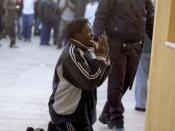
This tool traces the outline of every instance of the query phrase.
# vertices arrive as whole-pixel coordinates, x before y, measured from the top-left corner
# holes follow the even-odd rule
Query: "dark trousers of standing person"
[[[59,30],[61,18],[60,15],[58,15],[55,20],[54,23],[54,27],[53,25],[54,30],[53,39],[53,45],[58,45],[58,44]]]
[[[1,37],[5,37],[6,35],[9,36],[10,40],[10,44],[9,47],[14,48],[16,48],[15,43],[16,45],[16,34],[15,25],[16,27],[15,23],[15,19],[11,19],[11,17],[9,16],[7,16],[6,15],[4,28],[0,36]]]
[[[108,80],[107,101],[99,118],[100,121],[100,118],[105,118],[106,122],[106,123],[103,124],[110,124],[114,126],[119,128],[123,128],[124,126],[124,118],[123,114],[124,112],[124,108],[122,102],[122,98],[125,93],[129,87],[132,87],[133,82],[136,71],[140,56],[142,47],[142,43],[138,42],[139,43],[125,43],[129,45],[124,45],[124,42],[118,39],[109,39],[108,44],[109,42],[109,55],[113,62],[113,66],[110,74],[108,78]]]
[[[0,14],[0,41],[1,39],[1,35],[2,29],[2,25],[1,18],[2,20],[1,16],[2,17]],[[1,47],[1,43],[0,45]]]
[[[0,34],[2,31],[2,16],[0,14]]]
[[[40,34],[40,28],[39,27],[41,23],[38,17],[35,17],[34,20],[35,21],[34,24],[34,34],[35,36],[39,36]]]
[[[14,46],[16,43],[16,37],[15,24],[14,25],[6,26],[5,29],[5,34],[9,36],[10,40],[10,46],[8,47],[14,47]]]
[[[50,45],[49,42],[50,41],[51,29],[52,28],[51,25],[49,25],[42,23],[40,34],[40,45]]]
[[[22,39],[23,27],[23,23],[22,16],[19,16],[17,19],[17,25],[16,23],[17,27],[17,36],[20,41]]]
[[[32,29],[33,19],[34,15],[32,14],[23,14],[22,18],[23,16],[23,36],[26,42],[27,41],[31,41]]]

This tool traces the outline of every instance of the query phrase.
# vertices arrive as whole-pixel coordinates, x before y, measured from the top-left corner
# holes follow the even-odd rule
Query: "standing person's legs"
[[[122,48],[122,51],[114,51],[118,54],[116,56],[112,55],[114,62],[113,62],[115,66],[112,66],[115,68],[114,71],[113,75],[110,82],[108,87],[109,91],[108,96],[109,94],[109,98],[108,99],[110,112],[112,123],[114,127],[114,128],[112,129],[117,130],[117,128],[122,129],[124,125],[124,118],[123,114],[124,112],[124,108],[122,102],[122,98],[125,93],[129,87],[132,87],[137,67],[140,57],[141,50],[142,48],[142,44],[140,44],[136,46],[133,46],[132,44],[128,46],[131,48],[125,48],[127,49]],[[113,78],[116,78],[116,80],[112,79]]]
[[[144,111],[146,106],[147,94],[147,81],[149,72],[150,58],[150,53],[145,53],[143,52],[141,56],[141,57],[137,71],[135,79],[135,95],[136,105],[136,109],[144,109],[141,111]]]
[[[9,30],[9,34],[8,34],[10,38],[10,47],[15,48],[18,46],[15,46],[16,42],[16,37],[15,24],[15,20],[14,23],[10,26]]]
[[[58,45],[59,29],[60,25],[61,18],[59,17],[61,16],[57,16],[56,20],[55,20],[53,28],[54,28],[53,41],[53,45]]]
[[[118,49],[113,48],[111,52],[110,53],[110,58],[112,59],[113,63],[113,67],[109,76],[108,81],[108,99],[109,107],[110,117],[113,125],[119,128],[123,128],[124,124],[124,118],[123,114],[124,112],[124,108],[122,102],[123,93],[124,83],[126,67],[127,59],[125,53],[124,55],[121,49],[116,50]],[[114,43],[117,44],[121,44],[119,43]]]
[[[27,27],[27,35],[26,33],[27,37],[27,41],[28,39],[30,42],[31,39],[32,31],[33,19],[34,15],[32,14],[28,15],[28,16],[27,20],[28,18]]]
[[[22,38],[23,26],[22,28],[23,24],[22,16],[21,16],[17,18],[17,35],[19,40],[23,39]]]
[[[40,34],[40,28],[39,30],[40,21],[38,17],[35,17],[34,22],[34,35],[37,36]]]
[[[23,14],[22,17],[23,23],[23,27],[22,25],[23,29],[22,31],[23,31],[22,35],[23,33],[24,40],[27,40],[27,25],[28,21],[27,17],[29,17],[25,14]]]
[[[2,31],[2,16],[0,14],[0,35]]]
[[[63,46],[63,41],[65,38],[65,27],[68,25],[69,21],[61,20],[59,31],[58,42],[58,49],[62,48]]]
[[[1,41],[1,37],[2,27],[2,23],[1,18],[2,16],[0,14],[0,39]],[[0,45],[1,47],[1,43]]]
[[[50,36],[51,32],[51,26],[50,25],[42,24],[42,26],[40,34],[40,38],[41,42],[40,40],[40,45],[49,45]]]
[[[113,66],[110,75],[109,73],[108,81],[107,100],[106,104],[100,117],[106,117],[108,121],[110,120],[113,126],[114,125],[122,128],[124,123],[123,120],[123,114],[124,110],[122,102],[124,84],[125,74],[127,59],[126,55],[122,52],[121,44],[119,41],[113,40],[109,40],[109,55],[113,62]],[[107,122],[108,126],[110,126],[109,122],[108,124]],[[100,118],[99,119],[100,121]]]
[[[113,126],[116,128],[123,128],[124,124],[124,118],[123,114],[124,112],[124,108],[122,102],[122,98],[128,88],[132,86],[132,85],[136,70],[140,55],[140,51],[138,52],[135,48],[127,50],[122,49],[122,44],[123,43],[112,40],[109,40],[109,55],[113,62],[113,66],[110,74],[108,80],[108,95],[107,99],[108,106],[106,106],[107,104],[106,104],[104,109],[101,116],[106,113],[106,114],[110,113],[109,115]]]

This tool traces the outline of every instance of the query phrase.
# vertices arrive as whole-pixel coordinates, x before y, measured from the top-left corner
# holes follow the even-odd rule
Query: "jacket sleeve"
[[[108,63],[106,66],[106,68],[104,72],[100,82],[98,86],[99,86],[105,81],[109,74],[111,70],[112,66],[112,61],[108,59],[107,62],[108,60],[107,64]],[[110,63],[110,64],[109,65],[109,63]]]
[[[104,33],[107,20],[108,20],[108,18],[110,15],[112,11],[111,10],[113,6],[114,2],[114,0],[100,0],[97,10],[95,14],[95,19],[93,25],[93,29],[95,36],[98,36],[102,34],[103,33]]]
[[[66,78],[74,85],[78,88],[80,88],[84,90],[93,90],[97,88],[103,81],[104,79],[102,78],[106,76],[103,75],[107,75],[109,74],[105,72],[107,68],[107,65],[103,62],[99,60],[95,59],[91,59],[91,61],[86,61],[85,61],[84,57],[80,55],[77,49],[73,47],[71,47],[69,51],[69,56],[66,58],[67,59],[62,61],[63,72],[64,72],[63,76]],[[89,63],[87,64],[86,62],[87,62]]]
[[[154,19],[154,8],[153,4],[151,0],[146,0],[148,1],[147,4],[147,12],[146,27],[146,32],[150,39],[152,40],[153,29]]]

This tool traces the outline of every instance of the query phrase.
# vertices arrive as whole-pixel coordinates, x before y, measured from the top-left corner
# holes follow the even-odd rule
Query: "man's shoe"
[[[125,129],[121,127],[118,127],[114,126],[112,131],[125,131]]]
[[[32,127],[27,127],[26,131],[34,131],[34,128]]]
[[[17,48],[19,47],[13,44],[12,46],[10,43],[9,47],[12,48]]]
[[[28,131],[44,131],[44,129],[40,128],[38,128],[34,129],[33,127],[29,127],[25,130]]]
[[[112,122],[111,122],[110,118],[106,117],[102,115],[101,114],[98,120],[103,124],[107,124],[108,128],[111,129],[113,128]]]
[[[146,109],[145,108],[135,107],[135,110],[145,112]]]

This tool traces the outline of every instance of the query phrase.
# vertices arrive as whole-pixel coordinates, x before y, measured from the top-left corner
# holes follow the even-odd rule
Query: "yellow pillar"
[[[175,131],[175,5],[175,0],[156,0],[156,10],[155,15],[154,30],[152,46],[151,62],[150,69],[150,73],[148,85],[148,100],[146,116],[145,131]],[[174,46],[168,46],[166,45],[167,41],[169,41],[171,45],[174,45]]]

